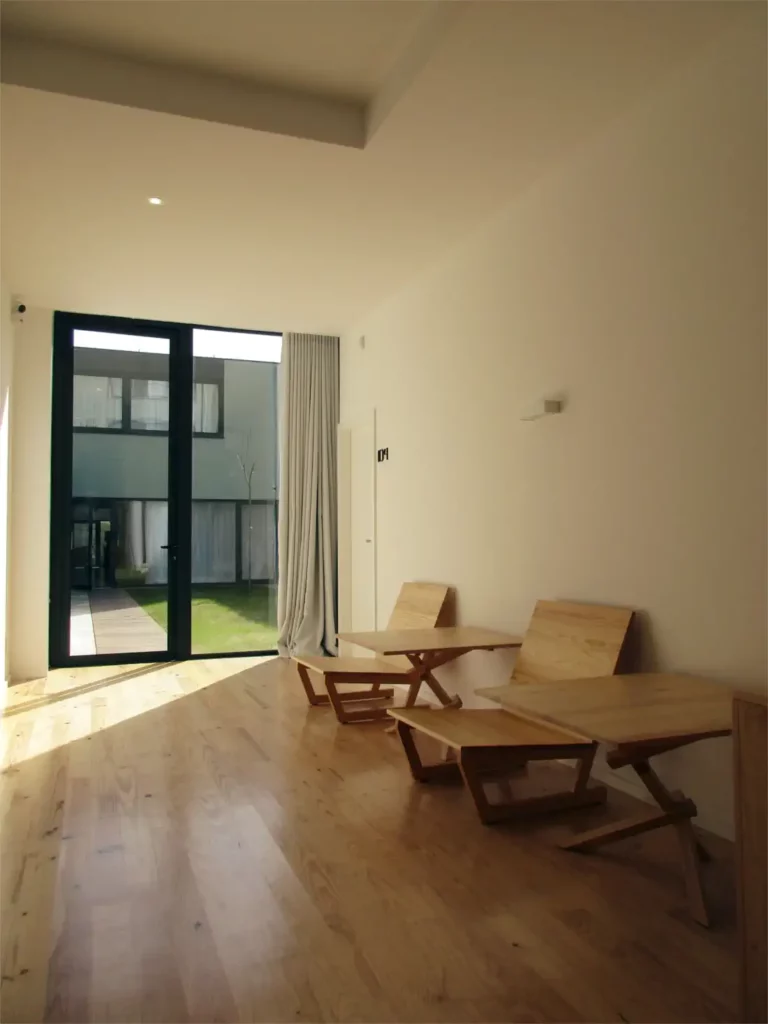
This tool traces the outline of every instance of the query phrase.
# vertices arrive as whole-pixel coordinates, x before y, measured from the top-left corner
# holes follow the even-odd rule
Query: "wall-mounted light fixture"
[[[526,421],[532,421],[547,416],[559,414],[563,411],[564,404],[561,399],[544,399],[537,402],[521,416],[521,420]]]

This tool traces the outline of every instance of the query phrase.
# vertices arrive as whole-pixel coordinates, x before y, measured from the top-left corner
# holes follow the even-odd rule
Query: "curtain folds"
[[[191,577],[192,583],[207,583],[236,582],[236,506],[234,502],[210,502],[193,500],[191,525],[192,573]]]
[[[336,471],[339,406],[339,338],[291,333],[284,335],[280,373],[280,474],[278,536],[278,649],[281,655],[337,653],[336,640],[337,480]]]
[[[215,384],[195,382],[193,397],[193,430],[197,433],[216,433],[219,428],[219,386]]]

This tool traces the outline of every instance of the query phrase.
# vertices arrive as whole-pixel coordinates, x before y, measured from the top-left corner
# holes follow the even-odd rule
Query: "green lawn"
[[[276,649],[277,640],[276,615],[276,587],[264,584],[253,584],[250,594],[246,583],[227,585],[192,585],[192,652],[197,654]],[[167,587],[144,587],[126,588],[128,593],[163,629],[167,629]]]

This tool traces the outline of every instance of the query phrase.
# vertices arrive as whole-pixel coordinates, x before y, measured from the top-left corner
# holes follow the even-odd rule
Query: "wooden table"
[[[692,830],[691,819],[698,813],[694,802],[678,791],[670,793],[648,762],[651,757],[710,737],[725,736],[732,732],[732,692],[727,686],[693,676],[678,674],[639,674],[539,684],[520,684],[478,689],[477,694],[498,703],[507,710],[530,720],[554,724],[607,746],[606,761],[612,769],[631,765],[659,807],[659,813],[639,815],[630,819],[585,832],[560,845],[567,849],[583,851],[661,827],[674,826],[680,843],[690,910],[693,917],[705,926],[708,922],[697,861],[708,857]]]
[[[443,706],[462,707],[462,702],[458,695],[450,696],[433,674],[434,670],[474,650],[490,650],[521,647],[522,638],[481,627],[459,626],[431,628],[338,633],[339,639],[372,651],[381,656],[405,656],[412,666],[412,672],[402,677],[402,682],[410,683],[406,706],[414,706],[422,681],[428,685]]]

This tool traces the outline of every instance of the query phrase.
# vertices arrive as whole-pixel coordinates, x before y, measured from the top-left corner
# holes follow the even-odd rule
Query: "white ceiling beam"
[[[249,129],[361,149],[366,143],[366,113],[364,103],[299,93],[215,74],[128,59],[69,44],[38,39],[5,31],[0,44],[0,77],[5,83],[56,93],[241,127]]]
[[[368,106],[366,113],[366,137],[370,141],[427,63],[450,26],[465,6],[466,0],[433,0],[418,29]]]

